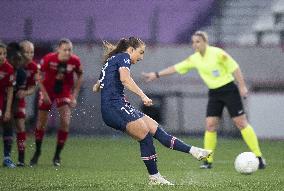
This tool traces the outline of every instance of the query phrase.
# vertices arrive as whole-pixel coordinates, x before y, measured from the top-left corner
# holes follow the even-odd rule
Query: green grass
[[[176,186],[149,186],[147,183],[148,177],[143,163],[140,159],[139,146],[136,142],[128,138],[70,137],[62,154],[62,166],[58,168],[53,167],[51,161],[55,146],[55,137],[49,137],[44,140],[43,153],[39,161],[39,165],[33,168],[28,167],[12,169],[0,168],[0,191],[10,190],[15,191],[46,190],[50,191],[57,190],[79,191],[84,190],[169,190],[189,190],[224,191],[228,190],[232,191],[237,190],[284,190],[284,141],[261,141],[262,149],[268,163],[267,169],[258,171],[250,175],[242,175],[237,173],[234,169],[233,162],[237,154],[248,150],[242,140],[228,139],[219,139],[217,150],[215,154],[216,158],[213,169],[209,170],[201,170],[197,167],[201,164],[188,155],[167,149],[156,142],[156,149],[158,154],[159,160],[158,164],[159,170],[168,179],[176,184]],[[202,139],[190,138],[184,138],[185,142],[200,146],[202,145]],[[27,147],[27,153],[26,162],[28,162],[34,149],[33,143],[29,140]],[[17,154],[15,146],[14,145],[12,154],[15,160]]]

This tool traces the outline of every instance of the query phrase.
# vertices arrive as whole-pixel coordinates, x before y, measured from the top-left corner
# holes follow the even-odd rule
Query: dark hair
[[[124,38],[120,39],[116,45],[114,45],[106,41],[103,41],[104,57],[104,64],[107,60],[107,59],[114,55],[118,53],[125,52],[129,47],[133,47],[135,49],[141,46],[146,44],[140,39],[135,37],[129,37],[128,39]]]
[[[5,44],[0,42],[0,48],[6,49],[7,47]]]
[[[15,42],[12,42],[7,45],[7,58],[8,62],[14,66],[16,68],[18,68],[23,62],[24,57],[23,57],[19,43]]]
[[[72,46],[72,44],[71,40],[66,38],[61,38],[63,39],[60,39],[58,43],[58,47],[59,47],[63,44],[71,44]]]
[[[192,35],[194,36],[198,36],[202,38],[205,42],[208,42],[208,36],[206,32],[202,31],[197,31]]]

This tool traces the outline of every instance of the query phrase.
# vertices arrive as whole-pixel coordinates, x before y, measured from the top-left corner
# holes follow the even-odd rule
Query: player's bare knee
[[[36,127],[38,129],[45,129],[46,125],[47,127],[47,122],[39,120],[38,121]]]
[[[212,132],[216,131],[217,124],[213,122],[207,122],[206,125],[206,130]]]
[[[24,132],[25,130],[25,128],[21,126],[17,126],[16,129],[17,132]]]
[[[244,120],[236,120],[238,121],[234,121],[235,124],[238,129],[242,129],[246,127],[247,126],[247,122]]]
[[[141,140],[145,138],[149,132],[149,129],[146,127],[142,128],[141,127],[141,132],[139,137]]]
[[[70,120],[62,120],[60,124],[60,129],[65,130],[67,130],[68,129],[70,124]]]

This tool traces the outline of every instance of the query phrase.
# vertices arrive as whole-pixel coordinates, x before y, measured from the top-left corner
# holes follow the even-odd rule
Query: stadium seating
[[[255,44],[262,45],[274,45],[283,44],[284,34],[283,35],[284,27],[284,23],[283,19],[284,13],[284,1],[282,0],[277,0],[275,1],[270,1],[271,5],[267,7],[265,11],[261,12],[261,14],[254,24],[253,24],[252,28],[255,35]]]
[[[191,33],[208,18],[215,1],[211,0],[194,1],[180,0],[179,3],[169,0],[162,0],[150,1],[152,0],[136,1],[127,0],[121,1],[91,1],[93,0],[79,1],[74,0],[66,1],[57,1],[53,0],[47,1],[35,1],[30,0],[26,1],[1,1],[0,6],[2,9],[0,13],[1,18],[5,18],[0,21],[0,38],[7,40],[13,40],[25,38],[29,38],[40,41],[53,41],[64,36],[78,42],[103,39],[112,40],[116,40],[124,36],[135,35],[149,41],[164,43],[173,43],[180,42],[189,37]],[[21,7],[21,11],[16,7]]]
[[[261,30],[265,28],[265,30],[270,30],[272,26],[272,19],[271,22],[267,16],[272,14],[270,12],[273,1],[267,0],[252,0],[248,1],[234,0],[230,0],[228,1],[220,1],[223,2],[219,4],[220,10],[219,16],[217,15],[212,21],[212,25],[202,29],[207,31],[212,38],[211,42],[221,44],[247,45],[248,44],[252,45],[257,43],[258,39],[255,31]],[[277,41],[277,37],[273,36],[273,34],[270,34],[264,39],[269,38],[265,41]],[[262,15],[264,15],[265,19],[268,19],[270,21],[263,20]],[[259,19],[259,23],[257,22]]]

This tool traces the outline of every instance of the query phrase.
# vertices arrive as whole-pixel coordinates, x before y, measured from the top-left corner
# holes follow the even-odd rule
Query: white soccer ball
[[[256,157],[254,153],[250,152],[244,152],[240,154],[236,157],[234,164],[236,171],[243,174],[250,174],[256,171],[257,171],[259,165],[259,161],[257,157]]]

